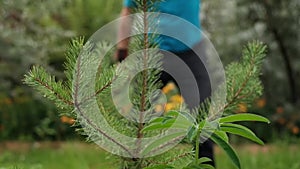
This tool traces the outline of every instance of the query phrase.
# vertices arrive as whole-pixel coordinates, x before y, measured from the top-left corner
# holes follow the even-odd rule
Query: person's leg
[[[193,76],[192,77],[193,79],[189,79],[188,82],[190,82],[189,86],[188,87],[192,86],[190,85],[197,85],[198,93],[195,93],[197,91],[189,92],[193,94],[184,96],[189,99],[185,101],[189,106],[191,109],[199,105],[199,103],[202,103],[203,101],[211,96],[211,88],[209,75],[205,65],[206,64],[202,63],[207,61],[205,52],[200,49],[203,48],[203,44],[201,43],[196,46],[195,52],[198,49],[197,54],[193,51],[191,50],[178,55],[184,62],[189,68],[191,71]],[[196,105],[190,100],[193,98],[195,97],[191,95],[196,95],[198,94],[200,100]],[[191,81],[195,78],[196,84],[193,84]]]
[[[164,70],[161,75],[161,80],[165,86],[169,81],[173,81],[179,88],[180,92],[189,108],[192,109],[197,106],[207,98],[211,96],[211,89],[210,80],[207,72],[203,63],[197,54],[190,50],[185,52],[179,53],[172,55],[171,53],[163,52],[164,56],[163,61],[163,68]],[[208,163],[214,166],[213,145],[212,140],[208,140],[201,144],[201,147],[199,151],[200,157],[207,157],[213,160],[212,162]],[[205,58],[205,52],[201,52],[204,45],[200,43],[196,50],[200,51],[201,58]],[[181,58],[178,60],[174,59],[176,58]]]
[[[197,82],[198,90],[199,88],[200,103],[204,102],[203,101],[211,96],[211,87],[209,75],[207,69],[206,71],[205,63],[203,63],[207,61],[203,42],[197,45],[194,50],[197,50],[197,55],[194,51],[190,51],[182,56],[181,57],[186,64],[188,65],[192,72]],[[213,150],[213,142],[209,139],[204,142],[201,145],[199,152],[199,157],[207,157],[211,159],[213,161],[206,163],[215,166]],[[193,98],[194,97],[186,96],[186,102],[189,106],[189,100]],[[194,107],[189,107],[192,108]]]

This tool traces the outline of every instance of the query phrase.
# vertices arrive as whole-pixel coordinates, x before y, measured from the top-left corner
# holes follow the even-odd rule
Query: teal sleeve
[[[134,7],[135,7],[135,5],[134,0],[123,0],[123,6],[126,7],[131,7],[129,8]]]

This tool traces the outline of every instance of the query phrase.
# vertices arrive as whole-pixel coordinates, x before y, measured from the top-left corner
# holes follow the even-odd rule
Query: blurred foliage
[[[72,129],[70,129],[69,124],[63,124],[61,119],[56,115],[56,110],[51,104],[47,103],[28,97],[18,97],[14,99],[5,98],[1,98],[0,101],[1,110],[0,117],[0,140],[6,139],[11,140],[17,139],[22,140],[40,140],[45,139],[54,140],[52,139],[59,140],[66,139],[66,137],[70,138],[74,138],[74,135]]]
[[[118,17],[122,6],[122,0],[73,0],[67,5],[66,9],[64,16],[65,18],[62,23],[65,27],[75,31],[78,35],[82,36],[89,37],[95,32],[102,26],[110,22]]]
[[[60,139],[62,135],[71,131],[65,131],[63,122],[70,126],[70,120],[63,117],[60,119],[56,116],[57,111],[54,106],[38,96],[33,94],[31,90],[22,84],[22,79],[31,66],[36,64],[41,65],[61,79],[65,78],[62,73],[62,63],[65,59],[64,52],[70,38],[79,35],[90,35],[103,25],[119,15],[121,5],[120,0],[112,0],[108,1],[102,0],[57,0],[53,1],[49,0],[20,0],[16,1],[4,0],[0,0],[0,85],[0,139],[29,139],[33,138],[46,139]],[[24,100],[24,97],[26,101],[18,102]]]
[[[300,74],[299,42],[299,15],[300,8],[299,1],[295,0],[270,0],[266,1],[254,0],[231,0],[225,1],[219,0],[213,1],[203,0],[203,9],[202,22],[205,29],[220,55],[221,58],[225,64],[229,63],[232,59],[237,59],[239,52],[249,39],[258,39],[268,44],[269,51],[269,55],[266,60],[264,66],[264,71],[262,77],[265,87],[266,95],[274,107],[287,101],[295,103],[300,100],[297,97],[300,93],[291,87],[300,86],[300,79],[298,78]],[[291,84],[288,76],[292,76],[294,85]],[[287,64],[290,64],[291,70],[288,71]],[[281,84],[277,85],[279,81]]]
[[[288,135],[299,135],[300,119],[299,115],[300,99],[300,92],[299,88],[300,84],[300,68],[299,45],[300,41],[299,26],[300,5],[298,0],[263,0],[229,0],[225,1],[219,0],[212,1],[206,0],[202,0],[202,22],[204,29],[215,46],[222,60],[225,65],[238,58],[240,51],[249,39],[258,39],[264,42],[268,45],[268,55],[265,60],[261,77],[264,87],[264,96],[257,101],[255,109],[248,110],[246,105],[241,104],[239,113],[255,111],[268,117],[272,120],[271,126],[261,125],[252,125],[259,137],[263,137],[266,140],[270,140],[275,137],[282,137]]]
[[[25,0],[13,1],[1,0],[0,35],[0,96],[1,108],[0,106],[1,119],[0,123],[1,127],[1,139],[17,139],[50,138],[47,136],[55,137],[59,132],[58,128],[53,126],[58,120],[55,116],[56,110],[43,100],[33,95],[30,89],[26,88],[22,83],[24,72],[28,71],[31,66],[35,64],[40,64],[45,66],[52,72],[59,74],[54,68],[55,59],[51,59],[61,54],[64,49],[64,41],[75,34],[70,31],[63,29],[61,25],[57,22],[55,17],[63,8],[65,1],[61,0],[56,3],[49,1],[39,1]]]
[[[17,97],[23,89],[21,81],[25,72],[34,64],[46,65],[51,64],[50,58],[61,53],[64,49],[62,39],[66,39],[73,35],[70,31],[63,30],[53,17],[56,13],[60,11],[58,7],[61,7],[63,1],[57,1],[57,3],[53,3],[49,1],[42,3],[42,1],[33,1],[27,0],[13,1],[1,0],[0,37],[0,48],[1,52],[0,57],[0,70],[1,74],[0,78],[1,92],[11,97]]]

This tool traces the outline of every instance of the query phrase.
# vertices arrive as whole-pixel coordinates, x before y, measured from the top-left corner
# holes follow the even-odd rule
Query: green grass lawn
[[[300,169],[300,144],[296,145],[277,144],[275,145],[270,145],[262,146],[252,145],[236,146],[235,148],[240,158],[243,169]],[[222,152],[218,153],[217,154],[216,158],[218,169],[234,169],[234,167],[229,160],[226,155]]]
[[[0,169],[14,169],[16,166],[21,169],[110,169],[117,168],[117,161],[95,145],[77,142],[51,143],[41,143],[43,144],[36,143],[32,144],[15,142],[0,143]],[[241,159],[243,169],[300,169],[300,145],[293,145],[278,144],[274,145],[268,145],[264,147],[260,146],[252,145],[236,146],[236,149]],[[234,167],[223,152],[216,147],[216,160],[218,169],[234,169]]]

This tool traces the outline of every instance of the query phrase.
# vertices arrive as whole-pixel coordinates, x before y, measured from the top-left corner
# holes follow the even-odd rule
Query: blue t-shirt
[[[201,26],[199,17],[200,11],[200,0],[165,0],[157,4],[157,11],[159,12],[168,14],[176,16],[183,19],[179,19],[175,17],[170,17],[167,15],[163,15],[159,18],[159,22],[158,29],[160,34],[160,39],[159,44],[161,49],[173,52],[181,52],[187,50],[191,48],[201,40],[201,32],[200,34]],[[130,8],[135,7],[134,0],[123,0],[123,5]]]

